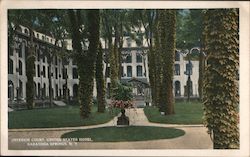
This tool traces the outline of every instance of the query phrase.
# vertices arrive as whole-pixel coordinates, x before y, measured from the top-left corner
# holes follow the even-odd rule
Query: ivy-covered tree
[[[103,52],[102,47],[100,42],[98,49],[98,52],[96,62],[96,71],[95,75],[96,79],[97,97],[98,111],[99,112],[104,112],[105,110],[105,85],[103,73]]]
[[[156,29],[154,29],[153,34],[154,37],[153,38],[154,43],[153,48],[153,52],[155,65],[154,69],[155,71],[154,76],[153,76],[155,80],[154,85],[154,92],[155,96],[154,97],[155,101],[155,105],[158,107],[160,111],[163,111],[162,106],[163,106],[161,101],[162,101],[160,93],[161,95],[162,79],[163,61],[162,54],[163,56],[162,49],[161,37],[162,26],[161,28],[162,21],[160,20],[163,20],[161,15],[162,11],[163,10],[156,10],[156,16],[154,24]]]
[[[94,70],[95,70],[96,55],[97,55],[99,40],[99,33],[100,23],[99,10],[87,10],[86,15],[87,22],[86,27],[87,25],[86,31],[83,27],[83,16],[80,10],[69,10],[68,14],[72,25],[72,43],[73,49],[75,52],[76,57],[75,58],[77,63],[79,75],[79,88],[78,99],[80,106],[80,114],[82,118],[84,118],[88,117],[91,112],[91,106],[93,99]],[[88,50],[84,50],[83,48],[83,44],[85,43],[84,35],[82,34],[86,32],[87,29],[87,36],[89,43]]]
[[[237,73],[239,69],[239,9],[213,9],[205,11],[206,22],[206,26],[204,31],[206,36],[205,45],[205,51],[208,55],[204,83],[204,116],[205,124],[209,131],[213,136],[214,149],[222,149],[239,148],[239,134],[238,119],[239,97],[239,93],[238,89],[239,83],[237,80]]]
[[[176,29],[176,11],[174,10],[159,10],[159,22],[158,26],[159,36],[160,49],[159,50],[160,56],[162,59],[161,63],[162,75],[160,90],[160,111],[164,111],[166,115],[173,114],[174,114],[174,106],[173,85],[173,72],[175,51]]]

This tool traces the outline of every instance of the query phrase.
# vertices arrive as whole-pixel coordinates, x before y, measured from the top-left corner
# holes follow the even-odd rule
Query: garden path
[[[206,132],[206,128],[201,125],[183,125],[161,124],[153,123],[149,122],[144,113],[143,108],[137,108],[133,109],[127,109],[126,114],[130,119],[130,124],[133,125],[162,126],[160,127],[172,127],[184,130],[186,135],[176,138],[172,139],[154,140],[149,141],[127,142],[78,142],[74,147],[69,145],[65,146],[64,145],[52,146],[27,146],[27,143],[23,142],[14,142],[14,139],[21,138],[59,138],[65,133],[73,131],[79,129],[84,129],[101,127],[108,126],[112,126],[116,125],[117,117],[107,123],[98,125],[88,126],[73,127],[57,128],[45,128],[23,129],[9,129],[9,148],[12,149],[73,149],[212,149],[212,143],[209,136]]]

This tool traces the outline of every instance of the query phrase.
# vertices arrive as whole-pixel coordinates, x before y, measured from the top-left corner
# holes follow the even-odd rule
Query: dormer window
[[[28,29],[24,29],[24,33],[26,34],[30,34],[29,33]]]
[[[127,38],[127,46],[130,47],[131,47],[132,40],[130,39],[132,38]]]
[[[142,63],[142,58],[141,54],[137,53],[136,56],[136,62],[138,63]]]

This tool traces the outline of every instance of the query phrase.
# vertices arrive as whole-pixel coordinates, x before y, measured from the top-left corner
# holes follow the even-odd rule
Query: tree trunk
[[[29,45],[27,56],[28,54],[26,61],[27,84],[26,85],[26,92],[27,108],[29,109],[33,109],[34,105],[35,105],[34,100],[34,80],[33,80],[35,73],[35,67],[34,69],[35,63],[35,49],[33,39],[33,30],[29,28],[30,36],[30,47]]]
[[[237,80],[237,73],[239,69],[239,26],[238,28],[239,16],[238,9],[215,9],[211,10],[208,10],[205,15],[206,16],[207,24],[204,31],[206,35],[206,40],[205,44],[207,56],[208,56],[204,80],[204,116],[205,124],[208,129],[213,132],[213,141],[215,149],[224,149],[239,148],[239,134],[238,121],[239,93],[238,89],[239,83]]]
[[[102,112],[102,114],[105,110],[105,87],[103,75],[103,52],[102,47],[100,42],[97,56],[96,65],[96,79],[97,95],[98,111],[98,112]]]
[[[94,74],[95,66],[97,51],[98,51],[99,37],[99,27],[100,23],[99,10],[88,10],[87,13],[88,27],[87,27],[89,34],[89,47],[87,52],[84,52],[82,48],[81,42],[85,42],[81,39],[81,33],[78,29],[82,26],[80,10],[76,10],[75,13],[73,10],[69,10],[69,16],[71,21],[72,27],[72,36],[73,36],[72,40],[73,48],[76,53],[77,57],[75,57],[77,62],[79,75],[79,88],[78,99],[80,106],[80,114],[82,118],[87,118],[91,112],[91,106],[93,99],[93,94]]]
[[[154,44],[153,48],[154,62],[155,63],[153,76],[155,81],[154,82],[154,97],[155,105],[160,108],[159,109],[161,112],[162,110],[160,99],[161,98],[160,93],[161,84],[162,80],[162,59],[160,47],[161,46],[160,39],[160,34],[158,26],[160,21],[159,16],[159,14],[160,10],[157,10],[157,12],[155,22],[154,24],[156,25],[154,31]]]
[[[163,74],[160,90],[160,95],[161,111],[164,111],[166,115],[174,114],[174,106],[173,85],[173,77],[174,57],[175,51],[176,45],[175,47],[176,33],[175,35],[176,29],[176,15],[175,10],[160,10],[159,13],[159,24],[158,28],[160,37],[160,52],[162,59],[162,65],[161,63],[162,71],[162,76]]]

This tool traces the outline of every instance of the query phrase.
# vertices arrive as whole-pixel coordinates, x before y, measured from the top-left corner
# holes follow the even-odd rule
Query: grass
[[[202,103],[194,101],[195,102],[176,102],[175,107],[175,114],[173,115],[161,115],[157,107],[148,107],[144,108],[144,112],[150,122],[160,123],[175,124],[202,124],[203,109],[201,108],[203,107]]]
[[[51,108],[41,109],[25,110],[9,112],[8,115],[8,125],[10,129],[17,128],[48,128],[65,127],[84,126],[89,125],[93,125],[105,123],[109,121],[115,116],[118,114],[118,110],[116,113],[110,114],[109,114],[107,110],[105,113],[98,113],[97,111],[97,107],[95,106],[92,107],[92,112],[89,118],[84,119],[80,118],[79,107],[80,106],[66,106],[68,107],[63,107]]]
[[[67,133],[63,135],[62,134],[62,138],[90,138],[92,141],[97,142],[114,142],[133,141],[145,141],[149,140],[166,139],[176,138],[177,137],[182,136],[186,133],[183,130],[171,128],[160,127],[140,126],[129,126],[125,127],[106,127],[89,129],[79,130]]]

